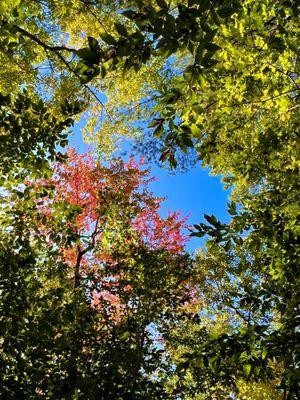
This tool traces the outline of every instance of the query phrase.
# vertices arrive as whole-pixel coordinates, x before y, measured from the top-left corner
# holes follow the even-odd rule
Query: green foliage
[[[29,173],[46,173],[49,167],[47,160],[63,160],[63,155],[56,150],[58,146],[65,147],[68,142],[67,138],[68,134],[64,131],[73,124],[73,119],[69,118],[62,119],[49,110],[43,101],[31,98],[28,92],[24,91],[16,96],[4,95],[0,95],[0,138],[1,168],[2,180],[6,176],[13,177],[13,173],[19,174],[22,173],[24,177]]]
[[[276,360],[284,365],[285,371],[282,375],[281,387],[289,394],[290,398],[297,398],[299,391],[298,381],[299,367],[298,346],[299,338],[298,323],[299,287],[299,259],[297,219],[299,214],[296,210],[297,188],[289,185],[289,190],[285,191],[283,185],[280,192],[273,185],[269,184],[250,196],[244,197],[241,202],[242,208],[236,211],[234,205],[230,205],[230,211],[233,216],[230,225],[222,224],[213,217],[206,218],[211,225],[202,224],[195,225],[196,230],[193,235],[200,236],[207,234],[211,236],[209,252],[213,252],[216,245],[221,242],[225,252],[237,251],[244,252],[248,259],[245,258],[244,265],[238,264],[239,276],[243,271],[256,279],[256,283],[242,280],[239,287],[229,291],[228,295],[235,296],[234,305],[240,315],[244,314],[243,307],[248,308],[248,314],[251,318],[245,330],[236,336],[235,350],[244,341],[245,335],[251,335],[252,340],[258,341],[260,350],[260,360]],[[286,176],[276,176],[276,181],[278,185],[285,182]],[[252,312],[258,313],[259,318],[252,319]],[[248,366],[246,371],[250,377],[252,370]],[[262,372],[259,368],[260,377],[265,370],[264,366]],[[287,204],[291,205],[289,209],[285,208]],[[228,348],[225,341],[224,347]]]
[[[228,398],[233,392],[237,398],[278,398],[293,400],[299,398],[299,153],[299,1],[264,0],[186,1],[90,1],[72,0],[14,1],[0,0],[0,158],[2,190],[0,267],[1,305],[0,391],[4,398],[21,398],[202,399]],[[68,144],[68,129],[84,110],[89,110],[85,136],[92,141],[96,138],[100,152],[108,154],[115,148],[115,139],[122,135],[136,137],[148,147],[147,135],[151,132],[158,149],[160,162],[177,168],[179,151],[188,158],[190,149],[195,149],[198,158],[234,190],[228,211],[232,218],[230,224],[221,223],[215,216],[204,215],[206,221],[195,225],[194,236],[209,236],[206,252],[197,254],[193,263],[186,255],[174,257],[162,251],[151,251],[142,246],[123,243],[116,251],[117,265],[103,265],[102,274],[109,281],[113,268],[126,278],[135,291],[131,301],[136,307],[129,312],[123,324],[112,324],[109,303],[100,314],[90,307],[87,291],[96,281],[89,276],[74,290],[70,268],[60,257],[58,246],[75,244],[77,238],[68,226],[81,209],[62,201],[57,204],[50,232],[39,232],[48,220],[40,215],[37,202],[52,198],[51,185],[33,193],[24,183],[24,178],[51,177],[49,161],[65,159],[58,149]],[[152,337],[159,332],[164,344],[157,344]],[[122,288],[122,299],[126,303],[128,293]],[[99,92],[106,95],[108,101],[104,105]],[[142,132],[147,121],[147,133]]]
[[[193,269],[190,258],[183,254],[174,255],[165,250],[155,251],[131,241],[119,245],[111,256],[119,262],[107,261],[99,262],[96,273],[87,271],[78,284],[74,286],[74,265],[63,261],[59,248],[65,246],[76,245],[77,237],[71,234],[72,229],[65,223],[65,219],[70,222],[79,211],[68,208],[61,202],[56,206],[54,223],[50,217],[45,220],[39,208],[43,202],[44,187],[38,189],[29,186],[24,191],[14,190],[3,204],[0,215],[1,225],[1,246],[0,269],[1,308],[3,312],[0,319],[1,333],[0,342],[1,395],[6,398],[36,398],[42,396],[47,399],[62,398],[90,399],[103,398],[168,399],[161,380],[154,378],[157,371],[166,369],[165,357],[156,344],[156,337],[162,326],[166,327],[178,312],[178,308],[186,301],[184,284],[192,277]],[[91,298],[87,294],[95,290],[102,290],[108,285],[118,294],[123,305],[122,318],[114,320],[114,306],[105,300],[99,310],[91,306]],[[120,242],[119,232],[114,232],[114,242]]]

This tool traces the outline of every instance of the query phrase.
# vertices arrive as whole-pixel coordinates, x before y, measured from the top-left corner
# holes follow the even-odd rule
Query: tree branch
[[[79,286],[80,282],[80,265],[83,257],[88,251],[92,250],[95,246],[96,237],[99,232],[98,229],[99,221],[100,217],[98,217],[96,221],[94,230],[91,235],[91,240],[88,245],[87,247],[82,250],[80,249],[80,245],[77,245],[77,258],[76,263],[74,269],[74,287],[76,288]]]
[[[19,25],[11,25],[14,29],[23,35],[29,38],[43,48],[52,52],[66,51],[74,53],[76,52],[76,49],[67,47],[65,46],[53,46],[49,45],[41,40],[33,34],[18,26]],[[10,25],[6,20],[0,20],[3,26]]]
[[[72,68],[70,64],[61,53],[62,51],[66,51],[75,55],[77,50],[73,48],[71,48],[64,46],[52,46],[44,42],[37,37],[33,34],[20,27],[16,25],[12,25],[12,27],[24,36],[30,39],[37,44],[42,47],[45,51],[49,51],[55,54],[73,75],[75,75],[79,79],[81,83],[92,95],[103,108],[106,109],[105,105],[103,103],[97,95],[87,84],[82,82],[80,75]],[[110,52],[107,56],[103,61],[104,62],[108,60],[114,56],[114,52]],[[0,20],[3,26],[8,25],[8,22],[4,20]]]

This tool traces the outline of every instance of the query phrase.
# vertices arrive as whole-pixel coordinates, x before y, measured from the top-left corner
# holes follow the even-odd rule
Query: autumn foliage
[[[116,159],[107,166],[102,165],[89,154],[78,154],[73,148],[67,151],[67,162],[54,164],[54,176],[49,180],[41,180],[35,183],[36,188],[51,185],[54,189],[54,196],[45,200],[43,204],[39,206],[40,212],[47,217],[47,225],[55,217],[55,210],[59,207],[71,206],[74,212],[72,217],[67,221],[67,229],[73,240],[69,245],[64,244],[61,249],[61,255],[70,268],[70,273],[74,274],[76,287],[85,276],[93,276],[93,280],[96,284],[91,286],[91,304],[98,309],[102,308],[102,302],[109,303],[113,317],[118,320],[123,306],[120,302],[118,291],[121,286],[124,293],[132,291],[132,285],[127,283],[124,272],[116,273],[113,267],[117,265],[120,252],[130,254],[131,249],[138,246],[142,246],[152,251],[165,251],[171,255],[181,254],[188,237],[184,232],[186,225],[186,218],[181,216],[181,212],[169,212],[165,219],[160,214],[161,206],[163,199],[154,197],[149,189],[149,185],[153,180],[148,169],[144,169],[142,161],[136,162],[131,157],[127,163],[120,159]],[[110,269],[104,273],[105,268]]]
[[[94,236],[97,242],[103,239],[104,225],[112,227],[117,231],[121,225],[127,229],[123,239],[126,241],[135,236],[136,240],[142,241],[151,249],[165,249],[173,253],[178,253],[183,251],[184,246],[187,241],[187,236],[183,233],[185,226],[186,218],[182,217],[180,212],[172,212],[164,219],[160,214],[161,204],[164,199],[155,197],[148,189],[149,183],[154,180],[149,175],[149,169],[142,169],[143,161],[135,162],[132,157],[127,163],[117,158],[108,166],[104,166],[99,163],[89,154],[77,154],[75,149],[68,150],[68,163],[56,163],[55,168],[55,177],[52,182],[55,186],[55,201],[64,201],[79,207],[79,211],[71,225],[80,237]]]

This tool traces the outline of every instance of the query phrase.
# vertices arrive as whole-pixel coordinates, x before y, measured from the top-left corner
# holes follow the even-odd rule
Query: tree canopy
[[[211,399],[296,400],[300,397],[299,346],[299,111],[300,107],[299,24],[300,4],[298,0],[169,0],[124,0],[120,1],[92,0],[0,0],[0,166],[1,172],[0,243],[0,395],[8,399]],[[160,214],[161,200],[149,191],[149,159],[173,171],[198,163],[221,175],[225,186],[233,189],[227,208],[232,220],[227,225],[213,215],[206,215],[192,227],[187,226],[185,217],[175,210],[164,218]],[[69,147],[69,135],[74,125],[81,126],[84,140],[94,145],[94,151],[82,156]],[[137,159],[143,154],[144,161],[124,160],[113,155],[125,137]],[[189,236],[207,237],[206,247],[188,255],[184,247]]]

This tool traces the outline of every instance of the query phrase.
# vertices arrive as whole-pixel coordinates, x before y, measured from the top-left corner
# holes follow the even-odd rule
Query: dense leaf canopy
[[[298,0],[146,0],[99,1],[93,0],[0,0],[0,168],[1,172],[0,243],[0,397],[6,399],[211,399],[296,400],[300,397],[299,352],[299,113],[300,107],[299,24],[300,4]],[[222,176],[224,184],[233,191],[227,208],[232,220],[226,225],[214,215],[204,215],[204,220],[189,228],[191,236],[208,236],[206,247],[193,255],[185,253],[184,246],[188,239],[185,219],[176,211],[164,218],[159,214],[161,201],[148,190],[149,171],[131,158],[128,162],[112,156],[125,137],[132,152],[138,152],[175,172],[197,162]],[[68,147],[70,130],[75,123],[81,126],[84,140],[94,145],[94,154],[80,155]]]

